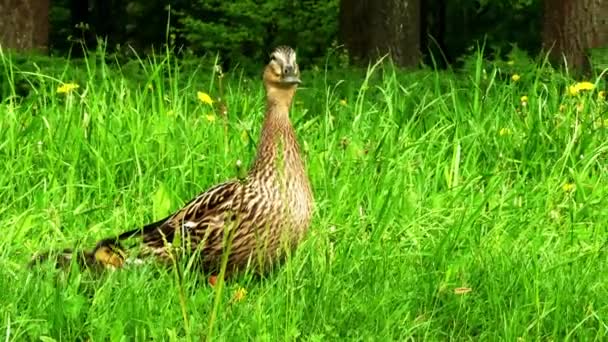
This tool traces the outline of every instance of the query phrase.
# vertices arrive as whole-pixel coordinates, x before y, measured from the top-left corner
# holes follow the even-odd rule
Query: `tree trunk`
[[[49,0],[0,0],[0,44],[3,49],[13,49],[19,51],[29,51],[34,50],[47,51],[48,47],[49,25]]]
[[[369,0],[340,0],[340,31],[341,39],[354,61],[366,63],[372,61],[388,53],[395,64],[402,66],[416,66],[420,58],[420,0],[385,0],[381,1]]]
[[[584,70],[590,68],[589,49],[608,47],[608,1],[604,0],[544,0],[543,48],[551,51],[551,57],[555,59],[564,59],[568,66],[580,70]]]

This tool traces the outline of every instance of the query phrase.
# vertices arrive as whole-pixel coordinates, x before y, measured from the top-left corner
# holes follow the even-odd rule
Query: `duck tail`
[[[30,268],[45,262],[53,262],[57,268],[64,268],[69,267],[75,261],[80,267],[93,268],[121,268],[124,264],[127,258],[127,250],[121,245],[121,241],[137,237],[143,237],[145,241],[147,237],[158,234],[162,234],[160,231],[162,226],[171,216],[145,226],[127,231],[113,237],[103,239],[98,241],[92,250],[75,250],[67,248],[59,252],[55,251],[48,251],[34,255],[28,265]]]

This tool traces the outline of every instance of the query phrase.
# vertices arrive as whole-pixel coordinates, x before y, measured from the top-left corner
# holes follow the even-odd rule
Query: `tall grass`
[[[49,264],[33,270],[24,267],[35,251],[73,246],[90,247],[95,241],[164,216],[207,187],[236,175],[235,161],[252,162],[263,113],[263,93],[260,80],[232,70],[224,76],[228,116],[226,122],[195,96],[199,90],[217,95],[217,76],[211,63],[184,66],[168,56],[138,60],[125,67],[118,67],[101,53],[82,62],[56,60],[53,69],[21,69],[8,54],[1,54],[1,74],[9,80],[0,109],[0,228],[0,327],[7,340],[201,340],[372,340],[519,339],[589,340],[606,338],[608,313],[606,243],[608,237],[607,106],[595,90],[567,95],[573,81],[544,64],[492,64],[473,57],[469,71],[398,71],[382,61],[366,70],[326,71],[304,66],[303,81],[291,114],[304,151],[316,199],[315,218],[305,243],[281,270],[262,280],[244,276],[227,283],[220,294],[206,283],[205,277],[179,264],[180,275],[153,263],[100,274],[80,270],[56,271]],[[62,82],[80,85],[69,93],[56,93]],[[28,97],[19,97],[19,83],[29,91]],[[522,73],[518,83],[510,79],[512,71]]]

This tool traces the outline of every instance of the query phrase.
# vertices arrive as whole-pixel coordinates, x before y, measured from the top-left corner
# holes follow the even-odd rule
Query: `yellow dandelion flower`
[[[208,120],[207,121],[211,122],[215,122],[216,118],[215,115],[211,114],[208,114],[204,117]]]
[[[577,95],[582,91],[589,91],[594,89],[595,85],[594,84],[590,82],[585,81],[583,82],[579,82],[571,86],[569,86],[568,91],[570,95],[575,96],[573,95]]]
[[[511,78],[513,82],[516,82],[520,80],[520,75],[517,74],[513,74]]]
[[[454,289],[454,294],[459,295],[467,294],[468,293],[472,292],[472,288],[468,287],[459,287]]]
[[[69,93],[73,91],[74,90],[79,88],[79,85],[74,83],[65,83],[63,84],[57,88],[57,93]]]
[[[598,92],[598,100],[600,100],[601,101],[606,99],[606,91],[602,91],[604,90]]]
[[[212,105],[214,101],[212,99],[209,94],[199,91],[198,93],[197,91],[197,96],[198,100],[205,104]]]
[[[501,128],[499,131],[499,136],[503,136],[512,134],[511,133],[511,130],[508,128]]]
[[[507,63],[507,65],[512,66],[516,63],[512,60],[509,60]]]
[[[578,89],[579,91],[584,90],[592,90],[596,87],[595,86],[593,83],[584,81],[586,82],[580,82],[575,85]]]
[[[520,101],[520,102],[524,103],[522,102],[528,102],[529,99],[528,96],[524,95],[525,96],[521,96]]]
[[[239,287],[234,293],[233,295],[232,302],[239,302],[245,299],[247,295],[247,291],[245,288],[241,287]]]
[[[573,183],[566,182],[562,187],[562,190],[565,192],[569,192],[573,191],[576,187],[577,186]]]
[[[339,104],[343,106],[347,106],[347,100],[345,99],[341,99],[339,102]]]

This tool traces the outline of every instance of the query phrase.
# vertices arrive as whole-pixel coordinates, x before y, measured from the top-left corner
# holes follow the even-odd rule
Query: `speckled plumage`
[[[246,177],[241,180],[232,180],[212,187],[192,200],[171,216],[142,228],[123,233],[117,237],[100,241],[95,250],[87,255],[96,255],[96,251],[107,250],[109,245],[122,251],[119,241],[140,236],[142,251],[137,257],[154,256],[166,260],[185,251],[190,254],[196,251],[204,269],[216,273],[220,268],[223,252],[229,251],[227,266],[228,272],[241,270],[248,266],[256,271],[264,272],[283,259],[286,250],[293,250],[299,243],[309,227],[313,205],[313,197],[295,133],[289,118],[289,111],[299,80],[299,72],[294,51],[288,47],[278,47],[272,52],[270,61],[264,71],[264,84],[266,92],[266,112],[256,158]],[[112,258],[112,263],[106,263],[105,259],[95,258],[97,263],[116,265],[116,258]]]

